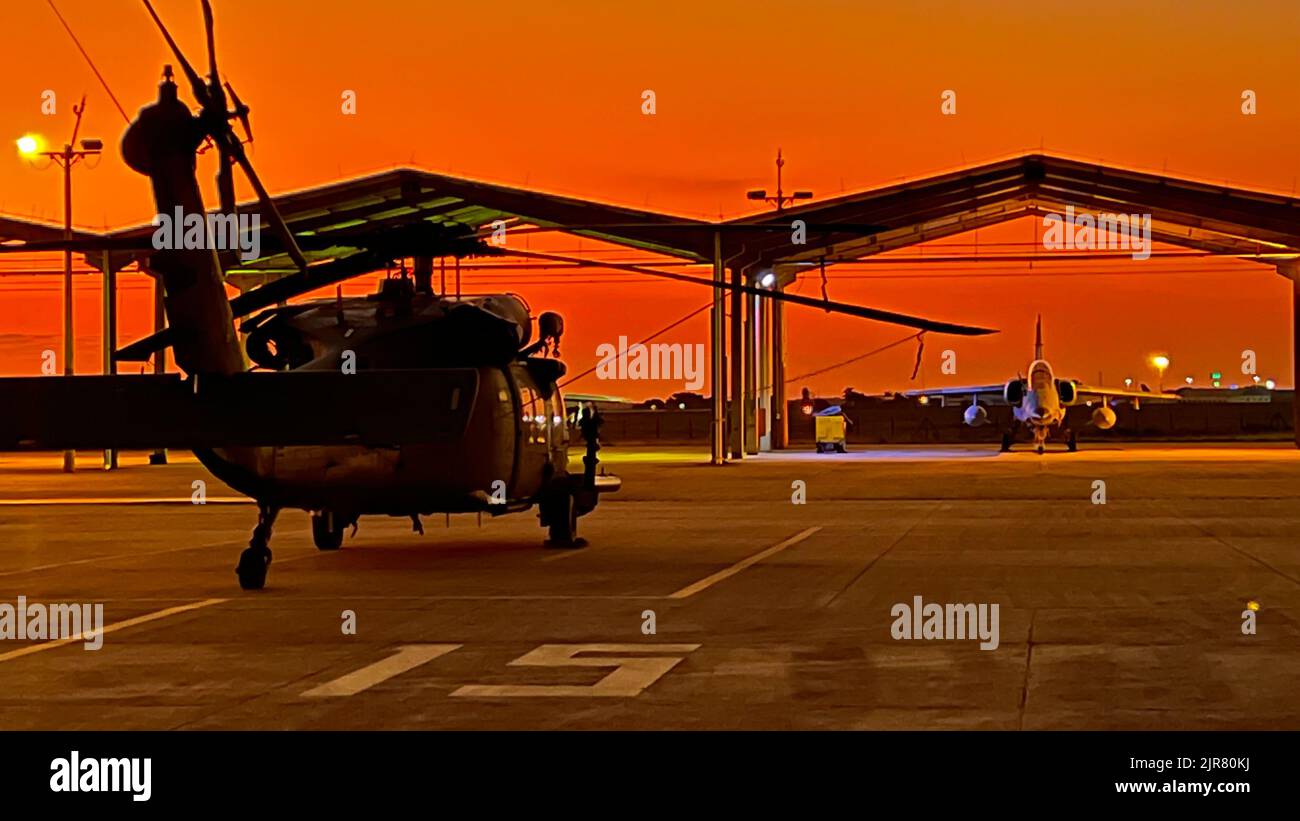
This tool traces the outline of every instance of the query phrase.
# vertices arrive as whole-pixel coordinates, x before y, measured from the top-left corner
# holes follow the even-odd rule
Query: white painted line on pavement
[[[822,529],[822,526],[813,526],[781,542],[740,561],[733,565],[679,590],[669,595],[669,599],[683,599],[694,595],[717,583],[725,580],[766,558],[803,541]]]
[[[11,570],[0,571],[0,577],[4,577],[53,569],[115,560],[157,555],[209,548],[237,545],[242,541],[238,539],[233,539],[224,542],[168,548],[150,551],[141,551],[129,553],[112,554],[67,561]]]
[[[108,633],[216,604],[228,601],[224,599],[207,599],[202,601],[174,607],[132,618],[102,627],[102,635]],[[29,645],[0,655],[0,662],[6,661],[39,652],[56,648],[68,644],[85,640],[81,632],[75,636]]]
[[[417,644],[400,646],[396,653],[384,659],[302,693],[302,697],[334,697],[351,696],[458,649],[461,644]]]

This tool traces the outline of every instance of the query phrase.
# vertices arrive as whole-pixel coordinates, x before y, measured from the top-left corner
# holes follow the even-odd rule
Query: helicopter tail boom
[[[131,449],[354,444],[376,447],[421,444],[456,439],[464,434],[478,394],[480,377],[475,368],[345,372],[332,371],[252,372],[229,375],[203,375],[182,380],[177,374],[0,378],[0,450]],[[274,409],[251,417],[250,409]]]

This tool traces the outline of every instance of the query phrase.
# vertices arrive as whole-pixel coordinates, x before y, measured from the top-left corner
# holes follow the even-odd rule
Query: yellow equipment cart
[[[814,416],[816,449],[818,453],[835,452],[846,453],[846,436],[848,421],[840,406],[832,406],[818,412]]]

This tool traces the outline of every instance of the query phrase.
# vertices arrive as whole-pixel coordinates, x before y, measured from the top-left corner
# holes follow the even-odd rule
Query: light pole
[[[79,150],[75,148],[81,120],[85,107],[84,94],[80,105],[74,105],[75,120],[71,140],[59,151],[42,151],[39,139],[28,134],[17,141],[20,153],[27,157],[44,156],[60,166],[64,173],[64,244],[63,317],[63,343],[64,375],[71,376],[74,372],[74,345],[72,287],[72,198],[71,169],[78,162],[86,157],[98,155],[102,152],[102,142],[97,139],[82,139]],[[63,472],[72,472],[75,467],[75,451],[65,450],[63,456]]]
[[[799,200],[811,199],[814,194],[810,191],[797,190],[790,195],[784,195],[782,185],[782,171],[785,161],[779,148],[776,160],[777,176],[777,187],[775,196],[769,196],[765,189],[754,189],[747,192],[747,198],[751,200],[761,200],[773,204],[778,212],[782,210],[787,205]]]
[[[776,300],[771,300],[771,333],[770,380],[771,432],[769,442],[773,450],[785,449],[788,437],[785,389],[785,332],[783,303]],[[776,159],[776,194],[770,197],[766,189],[754,189],[747,191],[746,195],[749,200],[763,201],[774,206],[777,212],[796,202],[813,198],[813,191],[797,190],[788,195],[783,190],[783,168],[785,164],[782,152],[779,147]],[[780,290],[776,275],[770,270],[758,276],[757,283],[761,288],[772,291]],[[760,296],[757,300],[760,311],[764,310]],[[825,267],[823,259],[822,272],[824,282]],[[764,368],[765,375],[770,368]]]

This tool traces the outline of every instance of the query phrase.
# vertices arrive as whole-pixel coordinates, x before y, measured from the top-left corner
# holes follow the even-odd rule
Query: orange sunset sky
[[[446,3],[427,0],[215,0],[220,67],[252,109],[255,166],[274,193],[403,165],[696,217],[736,216],[753,211],[744,190],[773,184],[775,150],[785,150],[787,185],[829,196],[1033,150],[1292,195],[1300,175],[1300,2],[766,2],[755,0]],[[829,292],[837,300],[1002,329],[996,336],[974,339],[928,336],[921,376],[910,382],[915,347],[907,346],[789,386],[824,393],[1002,381],[1022,369],[1031,353],[1034,314],[1043,313],[1048,355],[1061,375],[1117,382],[1127,375],[1155,384],[1148,358],[1159,351],[1172,357],[1169,382],[1219,369],[1233,382],[1245,348],[1257,351],[1260,374],[1291,385],[1290,285],[1270,268],[1238,260],[1145,261],[832,267]],[[147,222],[153,212],[148,180],[125,168],[116,149],[126,124],[44,0],[0,3],[0,213],[58,222],[62,205],[58,169],[41,170],[18,156],[12,140],[31,131],[62,143],[71,127],[71,103],[88,95],[82,135],[103,137],[109,149],[98,167],[75,171],[75,223],[92,229]],[[647,335],[709,301],[708,290],[626,274],[531,271],[466,277],[466,288],[520,291],[536,310],[560,310],[568,322],[564,353],[573,373],[594,365],[598,344]],[[132,0],[55,0],[130,116],[153,99],[162,64],[173,61],[141,4]],[[60,257],[1,258],[0,373],[37,374],[42,349],[60,347],[59,278],[18,276],[17,271],[58,271]],[[793,307],[789,315],[789,374],[796,377],[903,337],[905,329]],[[99,279],[81,277],[77,289],[78,373],[99,371]],[[156,6],[193,63],[204,63],[198,0],[157,0]],[[150,331],[148,279],[122,276],[121,343]],[[964,252],[1033,241],[1042,227],[1026,220],[945,241]],[[680,383],[607,383],[590,376],[572,388],[642,398],[681,388]],[[664,342],[707,342],[704,314],[665,334]],[[941,115],[940,94],[948,88],[957,94],[957,115]],[[203,157],[199,171],[210,204],[214,159]],[[957,375],[938,371],[943,349],[957,351]],[[560,238],[552,246],[591,254],[594,243]],[[41,94],[56,91],[58,114],[41,115]],[[357,115],[341,114],[341,93],[356,91]],[[1245,88],[1258,95],[1257,115],[1240,112]],[[645,88],[657,93],[657,114],[640,112]],[[797,293],[817,295],[816,280],[797,284]],[[370,278],[348,288],[359,294],[374,286]]]

